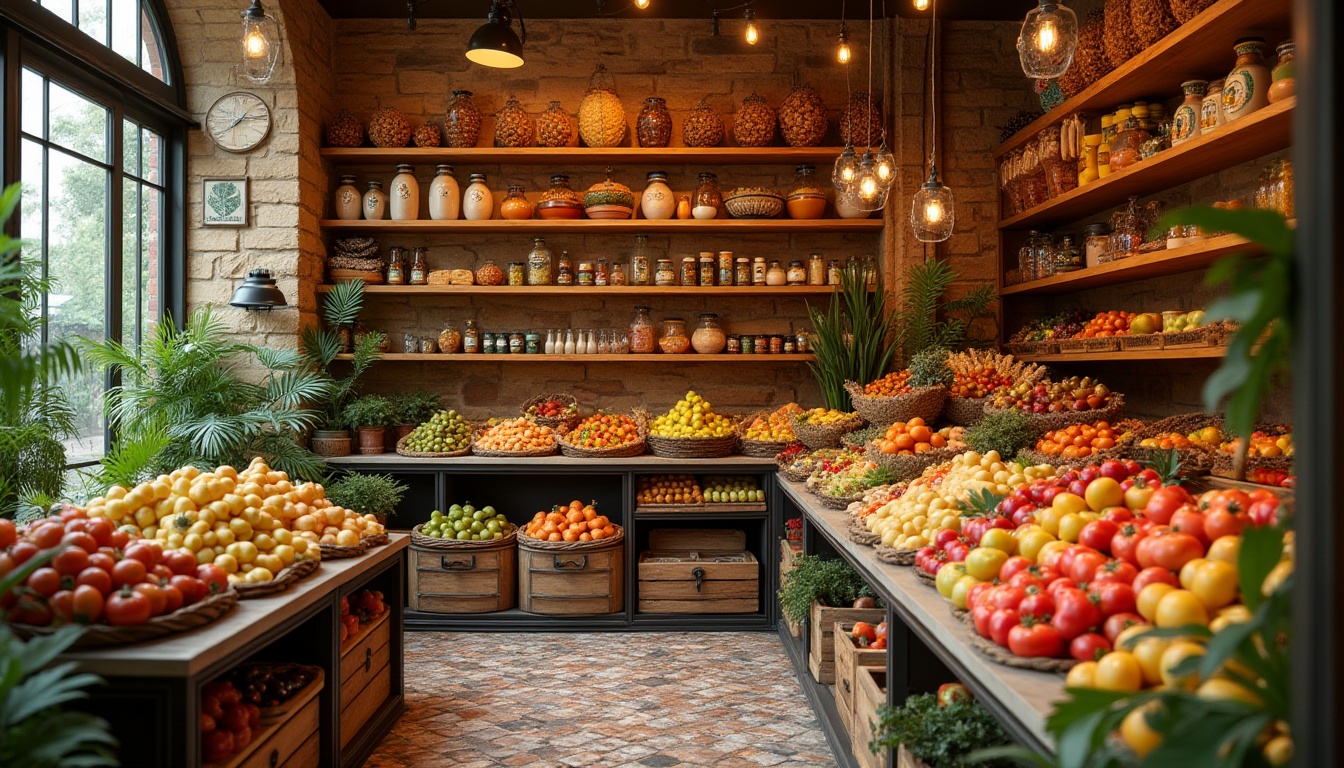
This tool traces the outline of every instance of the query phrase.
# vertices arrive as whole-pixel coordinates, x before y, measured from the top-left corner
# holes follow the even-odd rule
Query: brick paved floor
[[[415,766],[578,768],[666,768],[677,766],[812,768],[836,765],[824,736],[793,674],[778,637],[771,633],[709,633],[481,634],[419,632],[406,634],[406,713],[366,765],[375,768]]]

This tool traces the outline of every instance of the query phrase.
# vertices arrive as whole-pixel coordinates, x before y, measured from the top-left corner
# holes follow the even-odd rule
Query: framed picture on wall
[[[203,178],[203,216],[202,225],[209,226],[242,227],[248,225],[248,180],[245,176],[237,178]]]

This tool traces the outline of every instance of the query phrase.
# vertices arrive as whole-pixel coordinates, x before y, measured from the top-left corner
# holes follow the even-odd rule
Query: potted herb
[[[408,487],[398,482],[390,474],[370,474],[352,473],[343,477],[326,487],[327,498],[339,506],[364,514],[375,514],[381,523],[385,524],[388,515],[394,511],[404,497]]]
[[[379,395],[365,395],[355,400],[345,407],[343,412],[346,424],[358,432],[360,453],[368,455],[384,453],[385,449],[385,432],[387,427],[393,425],[397,415],[392,399]]]
[[[439,395],[422,388],[410,393],[403,393],[394,397],[396,412],[395,426],[398,440],[408,434],[417,426],[426,422],[442,409],[442,401]]]
[[[353,398],[357,381],[369,367],[381,357],[380,347],[386,336],[378,332],[362,335],[354,345],[347,375],[337,376],[332,370],[332,365],[345,348],[348,337],[340,332],[353,326],[362,307],[365,284],[360,279],[335,284],[324,297],[323,314],[327,324],[326,329],[310,326],[303,331],[300,346],[301,358],[316,371],[327,385],[324,393],[314,401],[314,408],[320,412],[319,423],[312,436],[313,452],[323,456],[349,455],[351,439],[345,419],[344,409]]]
[[[833,648],[835,622],[883,622],[887,611],[879,607],[868,584],[847,562],[837,559],[825,560],[815,555],[797,556],[793,568],[784,575],[779,592],[781,610],[788,620],[800,624],[810,620],[811,648],[809,652],[809,667],[817,681],[829,685],[835,682],[835,660],[823,660],[824,649]]]
[[[933,694],[916,694],[908,697],[901,707],[881,707],[876,735],[868,748],[878,755],[887,749],[900,749],[899,765],[914,768],[960,768],[973,766],[987,768],[1006,768],[1016,763],[1003,758],[975,761],[966,757],[977,750],[1008,745],[1012,741],[991,714],[979,702],[964,696],[939,697]]]

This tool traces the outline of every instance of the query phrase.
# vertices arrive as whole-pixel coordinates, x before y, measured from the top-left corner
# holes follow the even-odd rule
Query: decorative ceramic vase
[[[1226,122],[1223,110],[1222,102],[1223,80],[1209,82],[1207,91],[1202,101],[1200,117],[1200,131],[1202,135],[1219,129]]]
[[[367,220],[381,220],[385,217],[387,205],[386,195],[383,191],[381,182],[371,180],[368,184],[368,188],[363,197],[362,203],[363,217]]]
[[[1277,103],[1291,97],[1295,94],[1295,44],[1291,41],[1283,41],[1277,48],[1278,59],[1271,73],[1272,81],[1268,93],[1268,99],[1270,103]]]
[[[355,175],[342,175],[340,179],[340,184],[335,191],[334,210],[337,218],[341,220],[356,220],[361,219],[362,197],[355,185]]]
[[[1175,146],[1201,135],[1201,115],[1204,98],[1208,88],[1208,81],[1190,80],[1181,84],[1186,97],[1182,104],[1177,107],[1172,117],[1171,144]]]
[[[453,174],[453,168],[449,165],[438,165],[436,171],[436,175],[430,185],[428,202],[430,218],[434,220],[455,220],[459,218],[461,204],[459,186]]]
[[[392,179],[390,201],[390,216],[392,220],[403,221],[414,220],[418,218],[419,208],[419,186],[414,174],[412,166],[400,163],[397,167],[397,175]]]
[[[1236,65],[1224,82],[1222,93],[1222,109],[1225,123],[1230,123],[1260,109],[1269,103],[1268,92],[1272,74],[1263,59],[1264,41],[1259,38],[1246,38],[1237,42],[1234,48],[1237,55]]]
[[[653,171],[648,174],[648,184],[641,197],[640,206],[644,218],[651,220],[667,220],[673,218],[676,212],[677,202],[667,183],[668,174],[664,171]]]
[[[482,174],[471,174],[469,178],[469,184],[463,194],[462,213],[464,218],[468,220],[490,220],[493,215],[493,196],[486,183],[486,176]]]

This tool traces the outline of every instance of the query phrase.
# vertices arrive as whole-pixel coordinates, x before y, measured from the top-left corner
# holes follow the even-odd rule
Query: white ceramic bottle
[[[385,216],[387,205],[386,195],[383,191],[381,182],[375,181],[369,181],[368,188],[363,197],[362,205],[363,215],[366,220],[382,220]]]
[[[361,219],[362,196],[355,185],[356,176],[343,174],[340,178],[340,184],[335,191],[334,206],[334,211],[337,219],[344,220],[357,220]]]
[[[449,165],[437,165],[436,175],[430,185],[428,205],[430,218],[434,220],[455,220],[459,218],[461,203],[459,186],[453,174],[453,168]]]
[[[492,218],[494,207],[493,196],[486,183],[486,174],[470,174],[469,183],[463,195],[462,213],[464,218],[468,220],[488,220]]]
[[[563,345],[563,354],[568,355],[572,355],[576,354],[576,343],[572,329],[565,330],[565,339]]]
[[[419,186],[414,174],[412,166],[405,164],[399,164],[391,184],[390,205],[390,216],[392,220],[402,221],[417,220],[419,213]]]
[[[673,218],[676,212],[677,202],[667,183],[668,174],[664,171],[654,171],[647,174],[648,184],[641,197],[640,207],[644,218],[651,220],[667,220]]]

